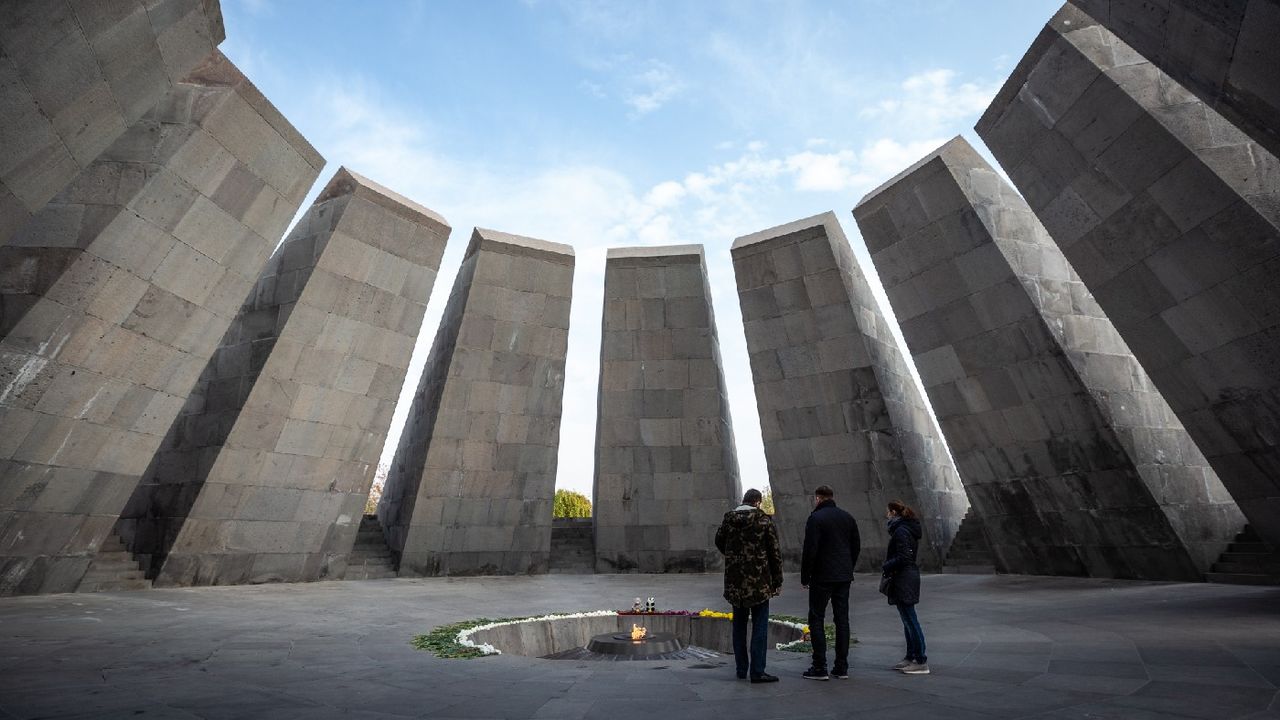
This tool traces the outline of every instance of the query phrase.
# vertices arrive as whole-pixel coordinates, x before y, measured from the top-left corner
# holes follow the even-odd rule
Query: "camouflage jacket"
[[[777,531],[771,518],[760,509],[744,505],[726,513],[715,538],[716,546],[725,556],[724,597],[734,607],[750,607],[762,603],[777,593],[783,584],[781,551]]]

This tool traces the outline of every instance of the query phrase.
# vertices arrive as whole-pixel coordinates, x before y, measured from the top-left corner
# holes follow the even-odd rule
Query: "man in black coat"
[[[860,537],[856,522],[850,514],[836,506],[831,487],[824,485],[815,489],[815,508],[806,522],[801,568],[801,585],[809,591],[808,621],[813,651],[812,666],[802,674],[805,679],[828,680],[831,675],[843,679],[848,677],[848,654],[851,634],[848,610],[849,595],[854,569],[860,550]],[[825,625],[827,603],[831,604],[836,633],[834,661],[831,674],[827,671]]]

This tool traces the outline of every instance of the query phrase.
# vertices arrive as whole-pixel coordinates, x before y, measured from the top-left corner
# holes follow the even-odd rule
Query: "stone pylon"
[[[1227,2],[1206,2],[1202,0],[1162,0],[1158,2],[1132,2],[1128,0],[1071,0],[1073,4],[1091,16],[1119,38],[1274,155],[1280,155],[1280,73],[1275,72],[1280,63],[1280,4],[1272,0],[1235,0]]]
[[[959,136],[865,197],[854,212],[974,507],[982,519],[1001,572],[1181,580],[1199,580],[1239,530],[1243,518],[1202,455],[1024,200]]]
[[[0,594],[73,590],[96,548],[106,536],[278,240],[321,168],[324,160],[226,58],[216,53],[183,80],[0,249],[4,309],[0,327],[0,486]]]
[[[398,446],[378,511],[401,576],[546,573],[548,566],[574,262],[571,246],[477,228],[464,256]]]
[[[1068,5],[1044,28],[976,128],[1177,415],[1256,530],[1274,546],[1280,546],[1280,318],[1280,161],[1079,9]]]
[[[938,568],[969,504],[958,476],[909,368],[834,215],[830,212],[736,239],[732,252],[770,479],[785,558],[792,567],[798,566],[805,521],[812,508],[813,491],[822,484],[834,489],[836,503],[853,514],[861,529],[862,547],[859,570],[879,570],[887,542],[884,520],[886,502],[899,498],[919,512],[925,529],[918,561],[926,568]]]
[[[606,262],[593,512],[597,572],[705,572],[717,570],[724,564],[713,540],[725,512],[736,505],[741,496],[733,434],[702,245],[609,249]]]
[[[204,371],[182,414],[174,422],[120,520],[121,535],[134,553],[147,558],[158,585],[201,585],[313,580],[342,577],[450,230],[440,215],[344,168],[338,171],[271,259]]]
[[[96,2],[3,0],[0,4],[0,161],[0,247],[70,183],[197,66],[206,60],[225,36],[218,0],[198,2],[183,0]]]

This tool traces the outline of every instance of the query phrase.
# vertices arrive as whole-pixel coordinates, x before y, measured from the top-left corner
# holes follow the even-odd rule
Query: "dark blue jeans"
[[[750,677],[757,677],[765,673],[768,632],[769,601],[767,600],[753,607],[733,607],[732,639],[738,675],[743,676],[750,672]],[[750,650],[748,655],[747,633],[748,619],[750,617],[751,631]]]
[[[897,604],[897,608],[903,623],[907,647],[906,659],[922,664],[927,662],[926,648],[924,635],[917,616],[915,605]]]
[[[851,634],[848,608],[849,604],[850,582],[811,582],[809,586],[809,604],[808,621],[812,646],[812,664],[814,668],[827,669],[825,626],[826,606],[830,603],[836,632],[834,669],[843,671],[848,669],[848,656]]]

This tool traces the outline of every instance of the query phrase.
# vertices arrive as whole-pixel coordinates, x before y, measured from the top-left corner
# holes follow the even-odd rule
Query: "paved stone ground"
[[[676,719],[747,718],[1145,718],[1164,717],[1280,719],[1280,589],[1079,579],[944,575],[926,576],[922,615],[934,675],[910,677],[885,669],[901,656],[903,639],[895,612],[881,601],[870,576],[855,582],[853,678],[821,684],[800,679],[806,657],[772,652],[769,667],[783,682],[756,686],[734,679],[731,660],[586,664],[507,656],[471,660],[442,660],[408,646],[411,635],[457,619],[622,606],[638,595],[655,595],[661,607],[722,607],[718,575],[554,577],[395,580],[157,590],[132,593],[20,597],[0,599],[0,718],[74,717],[210,718],[651,718]],[[806,598],[790,576],[773,611],[802,614]]]

